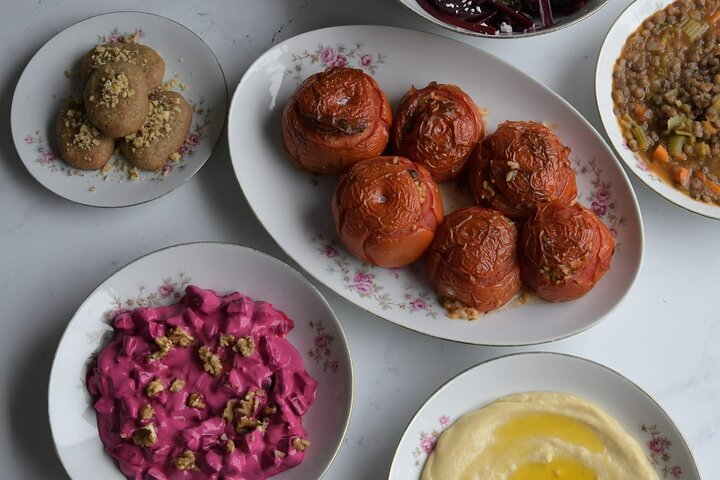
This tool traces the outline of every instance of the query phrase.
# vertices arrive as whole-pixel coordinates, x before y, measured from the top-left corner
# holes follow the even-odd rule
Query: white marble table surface
[[[4,2],[0,21],[0,266],[0,478],[10,480],[67,478],[53,450],[47,416],[47,383],[52,356],[66,323],[87,294],[111,272],[142,254],[176,243],[204,240],[229,241],[258,248],[289,261],[251,214],[233,175],[225,139],[198,175],[176,191],[151,203],[126,209],[97,209],[73,204],[46,190],[30,176],[19,160],[11,140],[9,114],[14,87],[27,61],[53,34],[88,16],[115,10],[139,10],[157,13],[181,22],[202,36],[221,60],[231,92],[251,62],[274,43],[311,29],[344,24],[387,24],[452,35],[413,16],[393,0],[218,0],[210,2],[137,0],[116,2],[36,1]],[[454,344],[417,334],[361,312],[324,287],[320,287],[345,325],[353,355],[356,375],[356,403],[345,445],[325,478],[332,480],[380,479],[386,476],[397,439],[415,411],[436,387],[461,370],[492,357],[515,351],[540,349],[572,353],[596,360],[622,372],[653,395],[675,420],[691,445],[703,477],[720,479],[720,224],[676,208],[633,179],[643,215],[646,235],[645,261],[635,288],[620,308],[589,332],[549,345],[519,349],[477,347]],[[600,126],[593,95],[594,69],[599,46],[610,25],[630,0],[610,0],[608,5],[585,22],[557,33],[529,40],[498,41],[461,38],[513,63],[566,98],[596,126]],[[180,212],[193,223],[178,221]]]

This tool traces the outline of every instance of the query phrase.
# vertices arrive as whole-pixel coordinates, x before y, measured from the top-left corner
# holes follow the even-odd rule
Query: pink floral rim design
[[[120,32],[118,28],[116,27],[108,33],[104,35],[98,35],[98,43],[102,44],[106,44],[117,43],[121,38],[126,36],[135,35],[139,40],[145,36],[145,31],[141,28],[137,28],[132,32]]]
[[[412,453],[414,460],[414,464],[419,467],[422,462],[423,458],[429,456],[434,449],[440,435],[449,425],[450,419],[447,415],[443,415],[438,418],[439,428],[429,432],[421,431],[420,433],[418,446],[414,449]]]
[[[309,325],[316,332],[313,341],[313,346],[308,353],[310,358],[317,364],[322,365],[324,372],[330,371],[336,373],[339,365],[337,360],[332,359],[332,347],[335,337],[327,333],[321,321],[310,321]]]
[[[317,48],[313,51],[305,50],[301,53],[292,55],[293,68],[286,70],[286,74],[290,74],[299,85],[303,79],[303,68],[307,65],[312,65],[319,64],[322,68],[339,67],[349,67],[360,68],[373,75],[374,75],[379,65],[385,63],[386,57],[383,53],[374,54],[367,52],[363,49],[362,44],[356,42],[353,46],[349,48],[342,44],[334,46],[318,44]]]
[[[586,162],[579,158],[575,158],[574,161],[576,174],[591,174],[591,184],[593,188],[584,198],[589,209],[606,223],[614,237],[617,238],[619,228],[624,227],[628,220],[621,214],[617,213],[617,204],[612,195],[612,186],[611,182],[602,180],[602,170],[598,165],[594,158]]]
[[[405,292],[402,299],[398,300],[391,297],[378,282],[373,271],[376,267],[364,263],[359,267],[351,266],[351,261],[341,248],[336,241],[329,242],[321,234],[317,234],[311,239],[317,246],[317,251],[331,261],[331,265],[327,267],[330,272],[342,274],[344,288],[356,293],[362,298],[372,299],[381,306],[384,311],[396,308],[414,313],[423,313],[428,317],[437,318],[439,309],[435,296],[430,291],[416,290],[407,282],[402,285]],[[422,276],[423,274],[417,266],[412,265],[404,268],[414,276]],[[400,279],[398,269],[383,270],[391,273],[395,279]]]
[[[662,474],[662,478],[666,478],[681,479],[683,472],[681,466],[672,462],[670,451],[672,444],[670,440],[661,434],[656,425],[648,426],[642,424],[641,431],[650,437],[646,443],[648,450],[648,454],[650,462],[657,471]]]

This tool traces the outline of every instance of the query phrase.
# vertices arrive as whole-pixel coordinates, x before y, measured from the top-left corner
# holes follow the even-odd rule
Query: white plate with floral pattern
[[[227,87],[222,69],[213,53],[200,37],[182,25],[163,17],[143,12],[116,12],[96,16],[79,22],[58,33],[39,50],[25,68],[14,93],[11,115],[11,125],[14,142],[20,158],[32,176],[48,189],[71,201],[96,207],[121,207],[139,204],[158,198],[181,185],[195,174],[210,156],[223,130],[227,107]],[[177,89],[189,102],[193,110],[193,119],[190,133],[181,149],[181,160],[174,162],[170,161],[157,172],[140,172],[137,176],[131,174],[129,164],[117,153],[111,160],[113,168],[108,172],[79,170],[64,163],[55,152],[55,120],[65,100],[82,92],[82,81],[72,72],[78,72],[82,56],[98,43],[114,43],[120,36],[137,33],[140,42],[156,50],[166,62],[165,81],[177,79]]]
[[[650,462],[663,479],[700,480],[700,475],[688,445],[671,419],[657,403],[642,389],[620,374],[598,363],[570,355],[545,352],[516,353],[494,359],[470,368],[451,379],[432,394],[414,416],[399,441],[389,473],[389,480],[410,480],[419,479],[426,460],[442,432],[462,416],[502,397],[517,393],[536,391],[554,391],[580,396],[597,405],[615,418],[644,449]]]
[[[540,343],[570,336],[594,325],[617,306],[632,287],[642,262],[643,228],[636,197],[622,168],[592,126],[563,99],[511,66],[472,46],[422,32],[382,26],[350,26],[328,28],[300,35],[271,48],[250,67],[235,91],[228,120],[230,151],[236,175],[251,208],[274,239],[305,270],[340,295],[361,308],[404,327],[436,337],[475,344],[512,345]],[[466,90],[480,106],[486,108],[488,131],[506,119],[546,121],[573,150],[571,157],[578,175],[579,200],[600,216],[616,237],[618,245],[611,269],[591,293],[578,300],[563,304],[537,302],[504,308],[472,322],[448,319],[425,276],[423,262],[404,268],[390,270],[363,265],[338,244],[331,214],[331,199],[338,177],[310,175],[294,167],[284,150],[281,137],[281,114],[283,106],[302,80],[326,66],[345,65],[361,68],[375,77],[395,107],[411,85],[424,86],[431,81],[454,83]],[[447,212],[469,201],[451,184],[442,186]]]
[[[612,146],[629,170],[633,173],[651,189],[670,202],[689,211],[714,219],[720,219],[720,205],[702,202],[694,199],[651,171],[646,162],[627,147],[618,120],[614,113],[614,103],[612,96],[614,66],[629,36],[638,29],[649,16],[671,4],[675,0],[654,0],[652,1],[635,1],[626,8],[611,27],[603,43],[598,58],[595,81],[596,102],[603,126]]]
[[[218,243],[193,243],[169,247],[140,258],[116,272],[97,287],[81,305],[69,323],[57,349],[50,376],[49,391],[49,417],[55,447],[66,470],[73,480],[118,479],[125,478],[110,456],[105,453],[98,434],[95,412],[85,385],[87,366],[112,331],[108,322],[118,311],[139,306],[155,306],[177,302],[185,286],[192,284],[224,294],[239,291],[254,299],[267,301],[286,314],[295,324],[287,338],[303,356],[308,373],[318,381],[316,400],[302,420],[311,444],[302,464],[277,476],[278,480],[298,480],[321,477],[334,459],[342,443],[350,418],[353,396],[353,372],[348,344],[341,326],[328,304],[317,290],[295,270],[276,259],[258,251],[232,244]]]

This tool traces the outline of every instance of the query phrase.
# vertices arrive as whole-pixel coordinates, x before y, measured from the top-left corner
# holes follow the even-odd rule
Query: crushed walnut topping
[[[184,348],[190,346],[195,340],[187,331],[180,327],[176,327],[170,330],[170,334],[169,337],[173,344]]]
[[[447,312],[447,316],[452,319],[462,319],[473,320],[478,318],[481,312],[474,308],[469,307],[456,300],[448,298],[443,298],[442,303]]]
[[[71,143],[82,150],[90,150],[91,148],[100,144],[100,139],[102,136],[98,129],[93,126],[83,111],[70,108],[65,112],[63,120],[65,127],[72,129],[74,133]]]
[[[157,378],[148,383],[146,387],[146,392],[149,397],[154,397],[158,395],[163,391],[164,391],[165,387],[161,379]]]
[[[231,399],[227,401],[227,402],[225,407],[223,411],[222,418],[228,422],[232,422],[234,419],[234,411],[240,402],[236,399]]]
[[[172,382],[170,386],[170,391],[174,393],[176,393],[180,391],[184,388],[185,384],[184,380],[179,378],[175,378]]]
[[[157,433],[154,424],[151,423],[142,427],[141,427],[133,433],[132,438],[133,442],[138,446],[149,447],[157,442]]]
[[[138,169],[135,167],[134,167],[129,170],[129,178],[131,181],[135,181],[139,179],[140,174]]]
[[[155,413],[153,407],[149,404],[143,404],[139,409],[139,414],[141,419],[146,420],[152,419]]]
[[[100,96],[98,103],[100,106],[108,108],[115,108],[122,99],[130,98],[134,96],[135,90],[130,86],[128,77],[123,72],[118,73],[113,68],[109,67],[105,73],[100,90]],[[90,101],[96,100],[92,95]]]
[[[204,409],[206,407],[205,403],[204,398],[201,394],[193,393],[189,395],[187,401],[187,405],[192,408],[200,409]]]
[[[172,462],[178,470],[196,470],[197,466],[195,463],[195,456],[193,452],[189,449],[185,449],[180,456],[173,460]]]
[[[159,349],[146,357],[147,361],[154,362],[163,358],[170,352],[173,346],[173,342],[166,336],[158,336],[154,340]]]
[[[226,445],[226,449],[227,453],[233,453],[235,449],[235,445],[233,441],[234,440],[227,440]]]
[[[219,356],[211,351],[207,346],[202,346],[198,351],[200,358],[203,363],[204,370],[214,376],[219,376],[222,371],[222,365]]]
[[[256,428],[258,425],[258,421],[247,416],[241,416],[236,419],[235,428],[236,432],[240,434],[252,429]]]
[[[93,69],[106,64],[121,62],[133,64],[137,64],[138,59],[137,52],[117,45],[99,45],[95,47],[91,57]]]
[[[236,344],[234,348],[235,351],[240,353],[244,357],[249,357],[254,352],[255,348],[255,344],[254,339],[250,336],[245,336],[238,339]]]
[[[262,412],[262,415],[266,417],[270,416],[276,413],[277,411],[277,406],[265,406]]]
[[[258,395],[259,391],[255,390],[250,390],[243,399],[239,401],[239,407],[235,408],[235,413],[241,415],[250,416],[254,414],[259,407],[260,398],[259,400]]]
[[[219,338],[219,346],[222,347],[228,347],[232,346],[235,342],[235,340],[236,340],[234,335],[225,333],[226,334],[221,334]]]
[[[299,437],[295,437],[292,441],[292,445],[297,451],[302,452],[308,447],[310,446],[310,442],[306,439],[303,439]]]
[[[173,119],[173,113],[179,110],[170,99],[160,95],[155,95],[150,98],[150,109],[143,125],[138,132],[133,133],[125,137],[125,139],[134,153],[136,149],[142,149],[148,147],[159,139],[163,137],[170,132],[172,128],[171,123]]]

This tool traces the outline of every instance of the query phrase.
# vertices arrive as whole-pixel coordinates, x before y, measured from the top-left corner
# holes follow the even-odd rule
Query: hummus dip
[[[481,409],[464,415],[441,435],[423,470],[422,480],[659,480],[640,446],[617,421],[595,405],[580,397],[556,392],[531,392],[509,396],[498,400]]]

